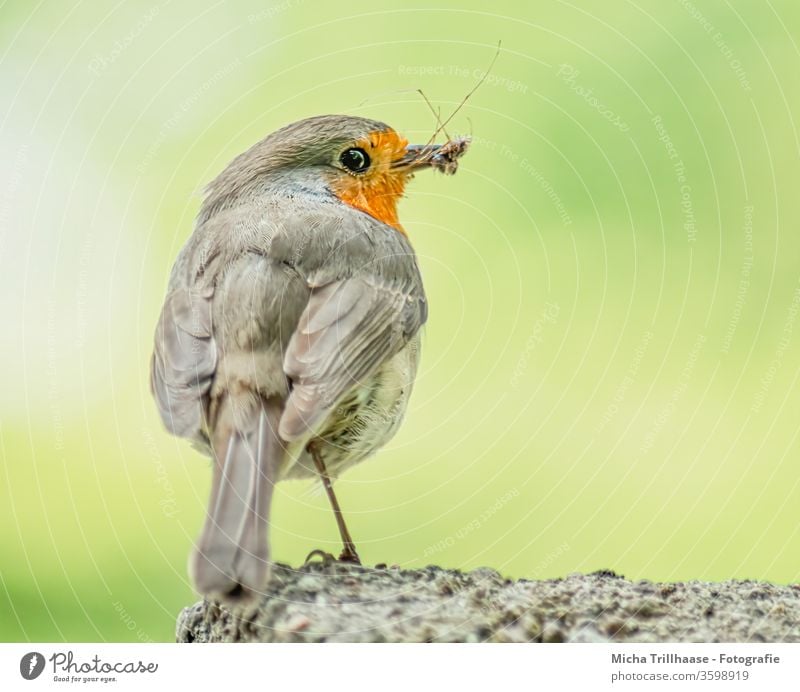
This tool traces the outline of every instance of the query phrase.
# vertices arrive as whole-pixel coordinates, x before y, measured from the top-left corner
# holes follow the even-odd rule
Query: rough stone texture
[[[487,567],[465,573],[432,566],[414,571],[382,566],[370,568],[331,562],[310,564],[298,569],[276,564],[266,597],[251,613],[232,613],[216,604],[203,601],[183,610],[179,617],[176,636],[179,642],[561,642],[800,642],[800,585],[784,586],[752,581],[664,583],[632,582],[608,571],[544,581],[509,580]]]

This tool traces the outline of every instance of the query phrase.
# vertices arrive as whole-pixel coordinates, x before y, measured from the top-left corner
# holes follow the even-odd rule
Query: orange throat
[[[404,155],[407,141],[391,129],[385,132],[376,132],[356,144],[366,150],[372,161],[370,169],[362,175],[347,175],[333,181],[332,190],[343,202],[366,213],[406,235],[398,219],[397,203],[403,195],[409,174],[392,168],[392,163]]]

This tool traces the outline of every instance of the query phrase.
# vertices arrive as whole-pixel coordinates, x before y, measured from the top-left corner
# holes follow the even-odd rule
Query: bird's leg
[[[358,555],[353,541],[346,526],[340,506],[334,492],[331,480],[328,474],[317,445],[312,441],[307,447],[319,474],[334,513],[339,531],[343,542],[343,550],[339,558],[340,561],[350,562],[361,565],[361,561]]]

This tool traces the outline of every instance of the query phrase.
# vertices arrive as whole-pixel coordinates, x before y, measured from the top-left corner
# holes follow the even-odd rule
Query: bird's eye
[[[362,173],[368,169],[371,163],[370,158],[366,152],[360,148],[351,148],[346,150],[341,154],[340,159],[341,164],[348,170],[355,173]]]

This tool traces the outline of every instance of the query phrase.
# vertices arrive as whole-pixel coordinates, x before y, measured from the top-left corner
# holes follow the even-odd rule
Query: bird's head
[[[325,115],[298,121],[279,129],[236,158],[209,186],[204,208],[217,206],[229,199],[252,189],[265,181],[279,181],[283,188],[323,187],[344,202],[403,232],[398,219],[397,205],[408,181],[416,171],[432,167],[446,173],[454,173],[469,144],[467,138],[452,140],[444,144],[412,145],[392,128],[381,122],[353,116]]]

